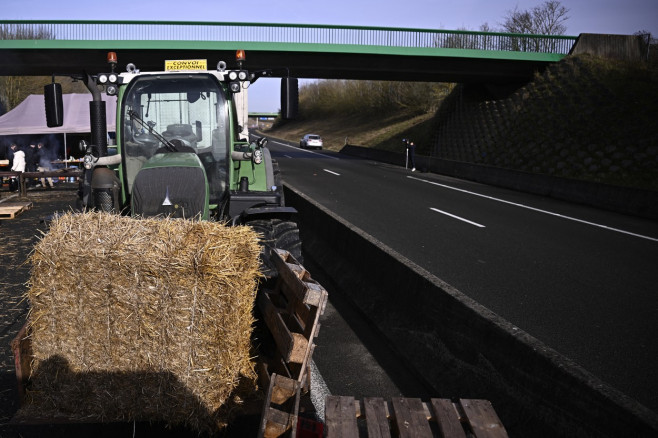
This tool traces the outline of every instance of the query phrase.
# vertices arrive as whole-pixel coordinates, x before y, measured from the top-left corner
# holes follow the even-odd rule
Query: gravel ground
[[[10,344],[26,320],[28,305],[22,298],[27,289],[26,283],[29,279],[30,267],[27,260],[42,231],[46,230],[45,218],[57,211],[66,211],[74,207],[77,194],[76,186],[63,183],[51,191],[35,189],[28,192],[28,199],[32,204],[31,208],[20,213],[13,219],[0,220],[0,254],[1,258],[0,269],[0,427],[9,421],[18,408],[16,382],[13,357]],[[0,199],[0,205],[7,205],[12,202],[22,200],[16,195],[11,195],[4,190]],[[0,428],[0,436],[5,436]]]

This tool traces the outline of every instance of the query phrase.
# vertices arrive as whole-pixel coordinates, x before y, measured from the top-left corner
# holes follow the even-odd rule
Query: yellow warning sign
[[[194,59],[192,60],[165,60],[165,71],[203,70],[207,70],[207,60],[203,59]]]

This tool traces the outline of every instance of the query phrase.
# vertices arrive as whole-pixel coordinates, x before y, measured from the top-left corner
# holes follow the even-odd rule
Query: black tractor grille
[[[206,185],[205,174],[201,168],[191,167],[155,167],[141,170],[137,175],[133,187],[132,200],[133,214],[143,216],[168,216],[176,218],[192,218],[203,214],[206,203]]]

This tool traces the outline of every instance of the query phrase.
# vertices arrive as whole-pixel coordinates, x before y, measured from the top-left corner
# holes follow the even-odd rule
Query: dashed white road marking
[[[445,215],[459,220],[475,226],[481,228],[485,228],[485,226],[481,224],[474,222],[453,214],[434,208],[430,208],[430,210],[440,213]]]
[[[324,154],[319,152],[313,151],[306,149],[302,149],[296,146],[294,146],[274,140],[271,140],[271,142],[276,144],[299,151],[320,156],[320,157],[338,160],[340,160],[340,158],[332,155]]]

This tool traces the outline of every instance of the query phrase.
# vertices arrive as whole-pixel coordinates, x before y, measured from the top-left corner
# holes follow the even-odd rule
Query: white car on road
[[[311,148],[322,149],[323,145],[322,139],[319,135],[313,134],[307,134],[300,140],[300,148]]]

